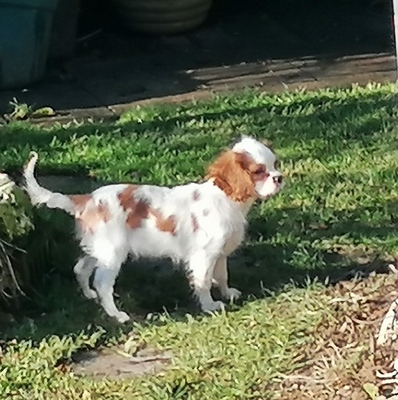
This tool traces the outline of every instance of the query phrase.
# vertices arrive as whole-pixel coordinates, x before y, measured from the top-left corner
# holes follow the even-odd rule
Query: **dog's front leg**
[[[206,312],[211,312],[224,309],[224,303],[220,301],[214,301],[210,293],[213,274],[216,261],[215,257],[211,257],[203,251],[204,252],[197,253],[190,259],[188,266],[192,279],[193,289],[203,311]]]
[[[228,286],[228,280],[227,259],[225,256],[221,256],[217,261],[214,268],[213,274],[213,278],[217,285],[223,298],[229,301],[235,301],[240,297],[242,293],[238,290],[234,288]]]

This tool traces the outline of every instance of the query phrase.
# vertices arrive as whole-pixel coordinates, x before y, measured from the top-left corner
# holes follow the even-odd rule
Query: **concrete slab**
[[[106,105],[110,105],[135,101],[147,98],[162,96],[170,94],[177,94],[196,89],[196,85],[190,78],[179,71],[171,71],[166,68],[158,71],[143,68],[146,64],[140,65],[135,58],[127,58],[105,61],[94,65],[83,66],[79,72],[79,79],[85,87],[87,91],[100,100],[101,104]]]
[[[88,92],[86,88],[76,83],[70,82],[58,82],[44,81],[29,87],[18,90],[0,91],[0,109],[3,114],[9,109],[9,102],[15,98],[21,103],[25,103],[38,108],[46,106],[50,106],[59,112],[70,114],[71,110],[76,109],[83,109],[101,107],[102,105],[98,98]]]
[[[391,82],[395,81],[395,71],[391,71],[387,72],[374,72],[369,74],[365,73],[353,74],[341,76],[330,76],[324,79],[316,81],[308,82],[304,85],[300,82],[291,83],[288,87],[289,90],[293,90],[300,87],[305,87],[306,90],[314,90],[324,88],[342,88],[347,87],[353,84],[365,85],[369,83],[384,83]]]
[[[375,78],[381,74],[386,74],[386,76],[391,76],[391,80],[395,79],[396,73],[395,60],[394,56],[387,54],[365,54],[367,55],[353,56],[348,56],[332,59],[322,59],[312,63],[305,62],[300,68],[315,77],[318,82],[332,78],[335,79],[341,78],[345,82],[349,77],[354,84],[357,75],[368,75],[370,79],[373,74]]]

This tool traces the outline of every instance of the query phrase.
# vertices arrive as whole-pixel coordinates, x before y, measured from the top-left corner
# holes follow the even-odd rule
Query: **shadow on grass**
[[[238,255],[231,263],[231,283],[236,283],[243,292],[262,298],[266,292],[262,289],[278,290],[292,280],[299,285],[305,284],[308,278],[312,280],[317,279],[323,282],[327,281],[333,284],[339,281],[353,278],[357,274],[364,277],[373,272],[388,272],[387,264],[394,256],[391,252],[387,242],[389,237],[397,237],[398,231],[397,219],[398,215],[396,204],[387,205],[391,212],[379,226],[373,222],[365,223],[357,219],[373,209],[361,207],[350,213],[331,211],[334,220],[329,223],[313,223],[320,219],[316,210],[304,211],[299,208],[283,208],[273,212],[265,218],[254,217],[249,225],[248,238],[251,243],[239,250]],[[290,236],[290,241],[282,241]],[[276,238],[278,234],[280,238],[280,243]],[[378,247],[377,242],[384,243]]]

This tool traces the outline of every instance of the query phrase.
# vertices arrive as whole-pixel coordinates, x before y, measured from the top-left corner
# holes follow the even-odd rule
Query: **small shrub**
[[[47,275],[54,266],[61,267],[67,264],[69,273],[74,254],[71,250],[73,245],[72,228],[66,217],[60,213],[54,212],[50,213],[46,210],[37,209],[33,208],[29,198],[22,188],[18,186],[5,174],[0,174],[0,299],[11,301],[15,305],[14,300],[18,299],[22,294],[32,294],[32,287],[40,287],[45,281]]]
[[[2,296],[11,297],[15,297],[18,292],[22,292],[21,286],[19,280],[20,270],[23,269],[24,250],[16,244],[33,229],[32,219],[33,219],[32,207],[29,199],[22,189],[17,186],[6,174],[0,174],[0,292]]]

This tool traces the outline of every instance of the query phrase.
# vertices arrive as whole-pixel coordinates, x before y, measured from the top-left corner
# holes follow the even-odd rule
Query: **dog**
[[[170,188],[150,185],[116,184],[101,187],[90,194],[68,195],[52,192],[39,185],[33,173],[39,156],[34,152],[24,169],[25,187],[33,205],[42,205],[63,210],[75,217],[78,238],[84,255],[78,260],[74,268],[77,280],[85,296],[90,299],[98,299],[106,313],[121,323],[129,320],[128,314],[119,310],[114,303],[113,288],[121,267],[128,257],[170,258],[174,263],[182,263],[186,268],[195,294],[204,313],[224,309],[224,302],[214,300],[211,295],[212,282],[216,284],[224,301],[233,301],[242,296],[240,291],[228,285],[227,257],[236,250],[244,238],[248,212],[256,200],[265,200],[278,193],[284,187],[284,180],[279,170],[276,156],[269,146],[251,137],[244,136],[230,148],[221,153],[208,168],[206,178],[200,183],[191,183]],[[94,272],[93,291],[88,280]]]

